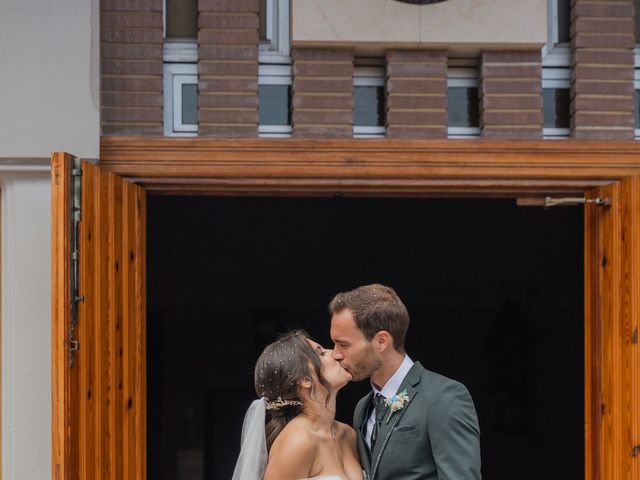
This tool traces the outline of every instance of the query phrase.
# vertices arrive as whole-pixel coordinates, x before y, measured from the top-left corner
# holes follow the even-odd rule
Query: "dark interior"
[[[148,477],[158,480],[230,480],[239,448],[240,431],[245,410],[254,397],[252,366],[265,345],[287,329],[301,327],[329,347],[327,304],[336,292],[375,282],[393,286],[408,307],[412,320],[406,345],[409,355],[427,368],[465,383],[474,398],[480,421],[483,477],[491,480],[584,478],[583,284],[583,209],[517,207],[511,199],[249,198],[150,196],[148,203]],[[355,402],[369,389],[367,382],[347,385],[338,396],[338,419],[350,423]]]

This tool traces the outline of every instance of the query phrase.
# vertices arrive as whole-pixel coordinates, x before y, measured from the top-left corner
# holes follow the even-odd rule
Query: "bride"
[[[232,480],[362,480],[363,472],[358,457],[355,431],[349,426],[335,420],[336,393],[351,380],[351,375],[332,357],[331,352],[309,338],[305,332],[297,330],[286,334],[265,348],[257,362],[255,372],[255,388],[260,399],[253,402],[246,415],[242,435],[242,446]]]

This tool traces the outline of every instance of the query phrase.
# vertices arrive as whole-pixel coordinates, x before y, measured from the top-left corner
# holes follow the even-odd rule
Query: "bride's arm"
[[[269,459],[264,477],[264,480],[297,480],[309,478],[317,452],[318,444],[304,429],[296,429],[289,428],[282,431],[273,444],[269,455]]]

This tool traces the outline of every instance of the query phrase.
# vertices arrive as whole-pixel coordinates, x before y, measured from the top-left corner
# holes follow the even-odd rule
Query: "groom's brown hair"
[[[364,334],[367,340],[371,340],[375,334],[382,330],[388,331],[393,339],[394,347],[398,352],[404,352],[404,342],[410,321],[407,309],[394,290],[390,287],[379,284],[372,284],[359,287],[354,290],[337,294],[329,304],[329,311],[332,316],[346,309],[350,310],[357,326]]]

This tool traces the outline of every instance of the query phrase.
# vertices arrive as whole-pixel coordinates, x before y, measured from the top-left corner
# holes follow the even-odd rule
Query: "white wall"
[[[1,256],[2,272],[2,333],[2,478],[8,480],[49,480],[51,476],[51,367],[50,279],[51,275],[50,252],[51,223],[50,200],[51,195],[49,166],[41,163],[12,165],[1,162],[0,167],[0,187],[2,246]]]
[[[51,247],[50,152],[63,150],[83,158],[96,159],[99,155],[100,122],[99,103],[99,0],[0,0],[0,211],[1,277],[2,439],[2,480],[51,480],[51,378],[50,253]]]
[[[98,158],[99,148],[99,0],[1,0],[0,5],[0,142],[0,158],[31,157],[48,158],[53,150],[64,150],[85,158]]]

